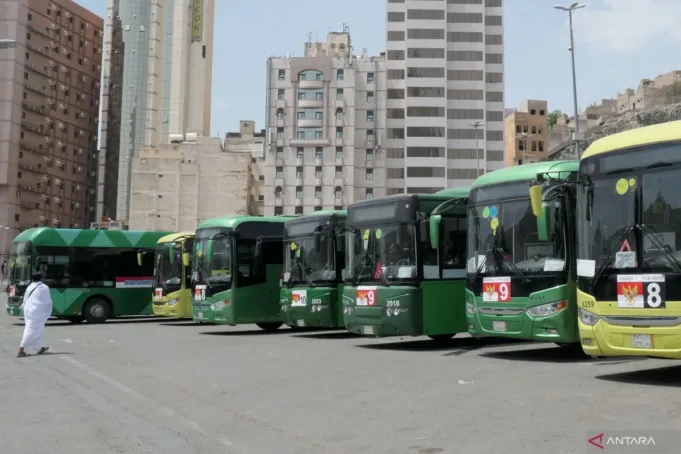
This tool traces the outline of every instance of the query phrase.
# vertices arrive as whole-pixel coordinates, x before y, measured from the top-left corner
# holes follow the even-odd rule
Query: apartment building
[[[193,141],[200,136],[210,136],[210,120],[213,48],[214,0],[139,0],[133,1],[107,0],[102,108],[101,148],[97,189],[97,214],[123,220],[128,218],[130,201],[131,167],[141,148],[182,141],[189,135]]]
[[[386,79],[385,58],[354,54],[350,34],[345,31],[328,33],[326,42],[307,42],[304,57],[270,57],[267,66],[268,91],[267,96],[264,208],[264,215],[286,215],[305,214],[324,209],[341,209],[356,200],[385,195],[385,158],[383,148],[385,133],[385,95]]]
[[[546,100],[526,100],[512,113],[505,118],[505,166],[511,166],[540,161],[545,159],[549,150],[548,105]]]
[[[0,91],[0,180],[0,225],[10,227],[11,233],[5,236],[8,242],[21,230],[41,226],[72,228],[87,227],[94,218],[97,151],[97,130],[99,107],[103,19],[70,0],[27,0],[6,5],[0,12],[0,29],[12,34],[0,38],[16,40],[16,47],[0,49],[0,72],[4,82]]]
[[[504,167],[504,89],[503,0],[462,0],[434,1],[412,0],[387,0],[387,98],[386,181],[388,193],[431,193],[449,187],[470,185],[478,174]]]
[[[264,196],[265,174],[265,155],[264,151],[266,134],[264,129],[256,130],[254,121],[246,120],[241,120],[238,132],[228,132],[225,137],[224,144],[225,153],[249,153],[252,160],[252,182],[250,198],[251,215],[264,215]]]

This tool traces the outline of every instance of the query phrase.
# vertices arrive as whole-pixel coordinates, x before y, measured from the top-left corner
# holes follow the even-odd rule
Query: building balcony
[[[21,202],[20,204],[21,208],[28,210],[34,210],[39,209],[39,203],[37,202]]]
[[[45,114],[45,106],[38,105],[30,103],[26,101],[22,102],[22,107],[27,110],[38,114]]]
[[[41,146],[39,146],[33,145],[24,141],[20,141],[20,148],[34,153],[41,154],[46,154],[49,152]]]
[[[18,166],[23,170],[25,170],[37,173],[43,173],[41,167],[34,165],[22,163]]]
[[[46,95],[48,90],[47,87],[41,86],[39,87],[28,83],[24,83],[24,86],[27,90],[35,92],[44,95]]]
[[[315,127],[319,128],[323,127],[323,120],[321,119],[298,119],[297,122],[297,126],[301,128],[311,127]]]
[[[329,146],[329,138],[294,138],[290,140],[290,146],[301,146],[305,147],[318,146]]]
[[[324,103],[323,99],[302,99],[297,102],[299,108],[319,108],[323,107]]]
[[[319,89],[323,88],[324,84],[324,80],[300,80],[299,83],[299,88],[302,89]]]

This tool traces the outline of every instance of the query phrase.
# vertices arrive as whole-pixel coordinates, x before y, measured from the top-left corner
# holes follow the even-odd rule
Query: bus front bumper
[[[378,337],[398,336],[402,335],[407,336],[418,336],[422,334],[416,330],[411,310],[391,315],[387,315],[385,308],[379,306],[373,307],[346,306],[346,311],[349,307],[350,313],[344,314],[345,326],[348,331],[355,334]]]
[[[282,312],[284,324],[294,327],[306,327],[329,328],[334,328],[343,327],[343,325],[338,323],[334,314],[337,310],[337,307],[330,305],[319,305],[291,306],[293,305],[282,305]]]
[[[642,327],[614,325],[609,323],[601,317],[594,325],[586,325],[580,320],[578,324],[582,347],[585,353],[592,356],[648,356],[673,359],[681,359],[681,325],[673,326]]]
[[[162,317],[189,318],[192,315],[186,310],[186,306],[178,300],[169,300],[171,301],[153,301],[153,311],[154,315]],[[173,303],[175,301],[175,304],[168,304],[168,302]]]
[[[492,310],[477,306],[473,314],[468,309],[466,315],[469,333],[472,337],[501,337],[544,342],[565,343],[575,343],[579,341],[575,324],[576,314],[569,308],[545,317],[534,317],[523,307],[515,308],[504,308],[510,313],[502,315],[494,314]]]

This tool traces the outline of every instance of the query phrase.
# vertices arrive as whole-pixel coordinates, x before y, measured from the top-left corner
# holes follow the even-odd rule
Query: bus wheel
[[[108,302],[100,298],[95,298],[88,301],[85,306],[83,313],[85,320],[89,323],[95,324],[99,323],[103,323],[110,317],[111,311],[110,306]]]
[[[455,334],[439,334],[437,335],[429,335],[428,337],[438,344],[445,344],[455,336]]]
[[[273,332],[277,330],[283,323],[277,322],[273,322],[269,323],[256,323],[256,326],[267,332]]]
[[[582,347],[580,343],[557,343],[555,344],[564,349],[568,352],[574,354],[580,353],[584,353]]]
[[[69,317],[65,317],[65,319],[74,324],[80,323],[84,321],[84,317],[82,316],[67,316]]]

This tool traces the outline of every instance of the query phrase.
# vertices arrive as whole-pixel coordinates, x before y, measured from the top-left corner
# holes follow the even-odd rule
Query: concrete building
[[[681,100],[681,71],[672,71],[657,76],[655,79],[642,79],[639,84],[636,90],[629,88],[616,96],[617,113],[623,113],[634,110],[640,110]]]
[[[505,166],[512,166],[544,160],[549,148],[548,108],[547,101],[541,100],[526,100],[515,111],[505,118]]]
[[[156,148],[141,148],[139,157],[133,160],[129,229],[182,231],[196,229],[200,222],[215,217],[236,214],[248,214],[252,212],[250,193],[252,184],[252,157],[249,152],[226,153],[219,137],[200,137],[195,141],[161,145]]]
[[[480,173],[502,168],[504,164],[504,87],[503,0],[453,1],[442,2],[415,0],[394,1],[387,0],[387,118],[387,193],[416,192],[434,192],[448,187],[470,185],[478,174],[477,155],[479,150]],[[472,127],[477,121],[485,124],[479,130]]]
[[[187,137],[209,136],[212,76],[214,0],[137,0],[133,1],[107,0],[107,10],[105,40],[101,145],[97,194],[97,214],[124,220],[128,217],[132,163],[142,147],[151,147],[183,140]]]
[[[239,132],[227,132],[224,143],[225,152],[230,153],[250,153],[252,160],[252,174],[251,201],[251,214],[264,216],[265,156],[264,151],[266,134],[264,129],[256,130],[254,121],[246,120],[240,121]]]
[[[353,54],[350,34],[345,31],[329,33],[326,42],[307,42],[304,57],[271,57],[267,64],[267,81],[266,152],[264,201],[264,215],[304,214],[323,209],[341,208],[356,200],[385,195],[385,155],[383,149],[385,134],[385,93],[386,81],[385,58]]]
[[[4,2],[0,11],[0,38],[16,40],[16,47],[0,49],[0,71],[3,81],[0,91],[0,210],[0,225],[11,228],[4,237],[7,243],[21,230],[39,226],[66,227],[87,227],[94,215],[97,151],[97,127],[99,107],[103,19],[70,0],[26,0],[13,2]],[[0,245],[0,252],[7,249]]]

